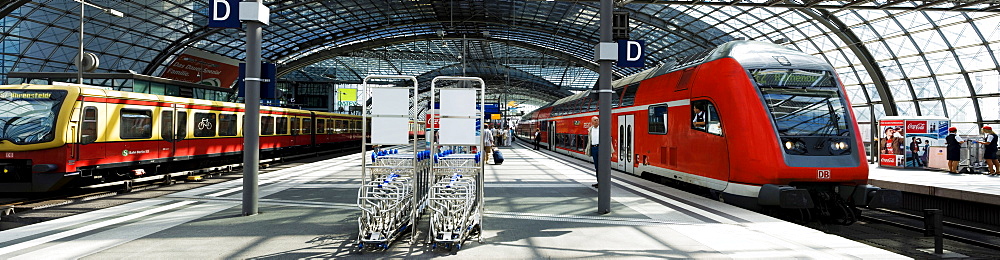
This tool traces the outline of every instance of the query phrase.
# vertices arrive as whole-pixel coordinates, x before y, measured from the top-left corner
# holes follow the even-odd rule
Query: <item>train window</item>
[[[721,122],[719,119],[716,109],[712,103],[706,100],[696,100],[692,102],[692,128],[698,130],[718,135],[722,135]]]
[[[619,107],[621,102],[621,98],[623,94],[626,89],[625,87],[621,87],[613,90],[616,92],[612,94],[612,100],[611,104],[613,109],[614,108]]]
[[[336,120],[331,119],[327,121],[327,126],[326,124],[327,129],[327,133],[332,133],[330,134],[336,133],[335,130],[335,126],[334,128],[335,122]]]
[[[219,114],[219,119],[218,136],[237,136],[237,116],[234,114]]]
[[[288,133],[288,118],[286,117],[278,117],[276,120],[277,129],[276,134],[281,135],[289,134]]]
[[[82,124],[81,129],[81,134],[80,143],[83,144],[93,143],[97,140],[98,134],[97,128],[98,126],[98,113],[96,107],[91,106],[84,109],[84,115]]]
[[[152,110],[120,109],[120,137],[123,139],[147,139],[152,137]]]
[[[298,118],[290,118],[291,124],[291,134],[293,135],[297,135],[301,133],[300,123],[300,119]]]
[[[177,140],[181,140],[186,138],[187,136],[186,128],[187,124],[186,125],[187,119],[187,113],[185,112],[177,112],[177,116],[176,135],[175,139]]]
[[[303,134],[310,134],[314,131],[312,131],[313,127],[312,120],[311,118],[303,118],[302,121]]]
[[[628,106],[632,106],[634,103],[637,91],[639,90],[640,86],[639,84],[634,84],[627,86],[623,96],[622,98],[622,102],[621,106],[624,107]]]
[[[194,137],[214,137],[216,134],[216,129],[217,123],[216,118],[216,114],[208,113],[195,113],[194,116],[195,127],[194,128]]]
[[[161,137],[163,140],[172,141],[174,137],[172,133],[174,129],[174,111],[162,111],[161,116]]]
[[[317,119],[316,128],[316,132],[317,134],[321,134],[325,133],[326,120],[324,119]]]
[[[270,116],[263,116],[261,119],[261,134],[264,135],[273,135],[274,133],[274,125],[275,127],[274,121],[274,117]]]
[[[667,124],[668,120],[667,106],[663,105],[661,106],[653,106],[649,107],[648,114],[648,133],[653,134],[667,134]]]

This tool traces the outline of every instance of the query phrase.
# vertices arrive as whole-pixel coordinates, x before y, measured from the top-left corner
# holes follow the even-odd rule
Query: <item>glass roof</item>
[[[994,1],[798,1],[740,0],[664,1],[618,1],[631,16],[630,38],[647,40],[647,67],[674,62],[735,39],[779,42],[825,59],[837,69],[864,132],[870,131],[869,123],[886,115],[929,115],[950,117],[963,134],[975,134],[979,125],[1000,123],[1000,75],[997,57],[1000,53],[1000,5]],[[495,87],[506,86],[507,78],[515,78],[524,89],[547,90],[535,102],[550,101],[593,86],[597,79],[596,64],[591,59],[597,39],[597,1],[545,1],[483,0],[445,1],[417,0],[396,2],[279,0],[265,2],[272,10],[271,24],[264,27],[264,59],[279,64],[279,74],[290,80],[352,82],[368,74],[377,73],[425,76],[460,72],[459,67],[489,77],[505,77]],[[84,49],[98,54],[102,61],[97,72],[133,71],[156,76],[185,48],[196,48],[242,60],[245,34],[239,29],[206,29],[208,1],[170,0],[94,0],[88,2],[121,11],[127,15],[120,19],[90,7],[86,8]],[[77,52],[80,4],[70,0],[12,0],[0,9],[1,82],[10,71],[74,72],[72,61]],[[615,68],[616,78],[634,74],[642,68]]]

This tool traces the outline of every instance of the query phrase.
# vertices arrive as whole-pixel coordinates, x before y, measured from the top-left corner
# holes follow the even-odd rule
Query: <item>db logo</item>
[[[13,152],[9,152],[7,153],[6,154],[6,158],[12,158],[14,157],[14,153]]]
[[[817,170],[817,179],[830,179],[831,177],[831,171],[829,170]]]

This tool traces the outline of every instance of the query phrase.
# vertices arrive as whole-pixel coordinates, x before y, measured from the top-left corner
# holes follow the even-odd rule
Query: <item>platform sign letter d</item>
[[[618,47],[619,49],[617,66],[622,67],[643,67],[645,59],[644,50],[644,41],[640,40],[618,40]]]
[[[207,27],[220,28],[241,28],[238,14],[239,14],[238,10],[239,0],[211,0],[210,9],[210,19]]]

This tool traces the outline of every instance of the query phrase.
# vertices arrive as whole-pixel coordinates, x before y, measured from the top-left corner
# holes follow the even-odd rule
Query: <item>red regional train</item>
[[[628,173],[708,190],[711,197],[727,203],[758,210],[792,209],[798,212],[848,224],[857,219],[860,207],[890,207],[900,204],[901,192],[868,185],[868,167],[858,128],[844,91],[833,67],[819,58],[776,44],[748,41],[733,41],[689,58],[675,66],[654,68],[613,82],[611,168]],[[520,138],[531,139],[537,127],[542,131],[541,143],[549,149],[590,161],[587,136],[591,118],[597,116],[597,95],[590,90],[554,102],[524,116],[517,129]]]
[[[93,87],[40,85],[0,85],[0,192],[48,192],[66,187],[132,179],[141,176],[242,162],[242,126],[245,119],[243,104],[107,90]],[[321,149],[361,145],[361,116],[261,106],[261,159],[298,153],[308,149]]]

